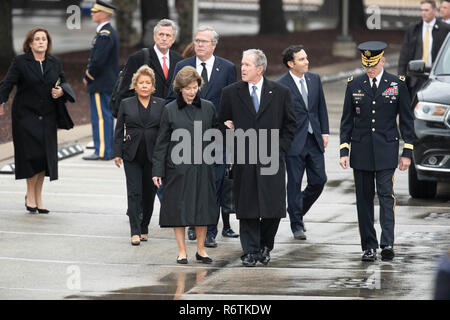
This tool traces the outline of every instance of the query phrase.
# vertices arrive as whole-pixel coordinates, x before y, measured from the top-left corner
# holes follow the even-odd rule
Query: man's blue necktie
[[[256,111],[257,113],[259,109],[259,103],[257,94],[256,90],[257,92],[257,87],[255,86],[252,87],[253,90],[251,96],[254,107]]]

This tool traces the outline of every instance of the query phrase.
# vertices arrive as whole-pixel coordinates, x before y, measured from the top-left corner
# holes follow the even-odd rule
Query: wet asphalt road
[[[324,85],[330,115],[331,133],[329,146],[326,152],[328,182],[322,195],[305,218],[308,239],[304,241],[295,240],[291,234],[288,217],[281,221],[271,261],[267,267],[244,268],[240,261],[241,252],[239,239],[217,238],[218,247],[206,251],[215,260],[211,266],[205,266],[195,262],[196,243],[188,241],[188,265],[182,266],[175,263],[177,252],[173,231],[158,227],[159,204],[157,200],[150,228],[150,241],[134,248],[130,245],[128,219],[126,215],[126,190],[124,172],[114,166],[113,162],[85,162],[79,155],[60,162],[60,180],[50,183],[46,180],[44,187],[44,203],[52,212],[48,215],[32,215],[24,212],[25,181],[15,181],[13,175],[0,175],[0,299],[256,299],[432,299],[437,259],[450,247],[450,186],[440,184],[438,198],[433,200],[417,200],[409,197],[406,172],[397,171],[395,177],[395,191],[398,199],[395,213],[396,257],[392,262],[365,263],[360,261],[361,253],[358,231],[352,170],[341,170],[338,164],[338,127],[346,80]],[[231,219],[232,228],[238,232],[238,222],[233,215]],[[376,205],[377,234],[379,238],[378,209]],[[78,141],[84,145],[88,141]]]

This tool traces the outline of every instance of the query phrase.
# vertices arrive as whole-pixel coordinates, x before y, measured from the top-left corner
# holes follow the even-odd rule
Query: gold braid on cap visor
[[[90,10],[94,12],[101,11],[105,12],[109,14],[113,14],[114,12],[114,10],[105,6],[98,4],[94,4],[93,8]]]
[[[372,67],[378,64],[379,60],[380,60],[384,53],[384,51],[381,52],[381,53],[376,56],[369,58],[368,58],[363,54],[361,54],[362,58],[362,64],[366,67]]]

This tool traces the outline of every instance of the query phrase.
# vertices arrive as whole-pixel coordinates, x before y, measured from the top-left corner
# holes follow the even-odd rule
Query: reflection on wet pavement
[[[77,299],[100,300],[114,300],[118,299],[123,300],[175,300],[179,300],[181,296],[196,286],[200,285],[208,275],[218,270],[216,269],[199,269],[195,271],[188,271],[183,268],[182,270],[176,272],[172,272],[160,279],[161,284],[157,285],[137,287],[115,290],[108,294],[98,296],[90,295],[74,295],[65,297],[65,299]]]

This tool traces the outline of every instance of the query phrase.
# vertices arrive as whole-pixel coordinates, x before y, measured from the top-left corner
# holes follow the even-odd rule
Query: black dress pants
[[[271,251],[274,246],[274,241],[278,228],[280,222],[280,218],[270,219],[261,218],[259,219],[240,219],[240,239],[244,254],[256,254],[260,253],[260,250],[267,246]]]
[[[380,247],[393,246],[394,242],[395,206],[396,202],[396,198],[393,191],[393,185],[395,169],[386,169],[388,170],[371,171],[354,170],[354,175],[356,194],[358,218],[359,229],[360,233],[362,250],[374,249],[378,249],[378,244],[376,232],[374,226],[374,208],[375,182],[380,208],[380,223],[382,231],[380,242]]]
[[[157,189],[152,180],[152,164],[144,157],[137,157],[132,161],[128,161],[124,160],[124,166],[126,177],[127,187],[128,205],[127,214],[129,218],[131,230],[131,236],[135,235],[148,234],[148,226],[149,226],[153,210],[154,202]]]

